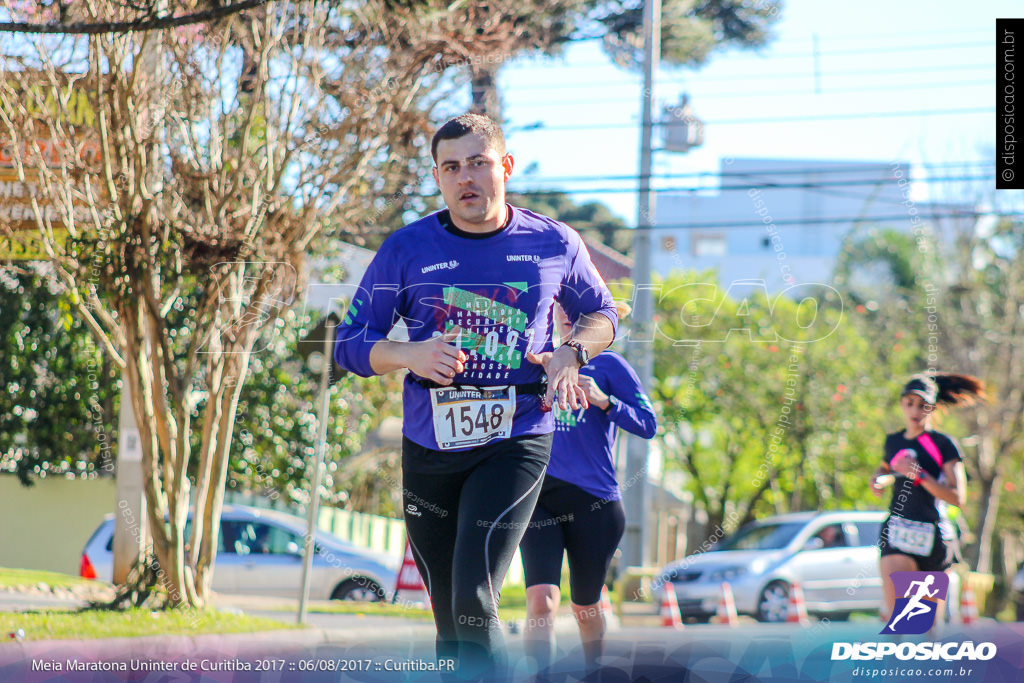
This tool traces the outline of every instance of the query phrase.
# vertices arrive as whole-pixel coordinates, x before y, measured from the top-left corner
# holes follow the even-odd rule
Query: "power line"
[[[898,45],[879,47],[871,47],[856,49],[820,52],[821,57],[902,52],[909,52],[971,48],[986,47],[991,47],[992,42],[973,42],[956,44],[940,43],[921,45]],[[767,56],[774,58],[783,58],[798,57],[807,58],[811,52],[795,52],[778,54],[773,53]]]
[[[884,86],[870,86],[858,88],[833,88],[823,87],[819,93],[811,89],[784,91],[775,90],[767,91],[719,93],[702,94],[694,99],[702,102],[725,99],[760,97],[826,96],[853,93],[955,88],[978,87],[992,87],[995,79],[983,81],[946,82],[919,84],[899,84]],[[622,98],[609,98],[605,99],[574,99],[573,101],[555,102],[549,101],[515,102],[514,107],[576,107],[582,104],[617,104],[622,102]]]
[[[678,193],[683,194],[713,190],[718,192],[739,191],[747,191],[757,189],[811,189],[837,187],[873,186],[885,183],[896,183],[895,179],[875,178],[873,179],[827,182],[775,183],[767,183],[728,185],[714,188],[696,187],[655,188],[651,192],[666,193]],[[578,190],[518,190],[513,187],[508,190],[520,194],[549,194],[554,191],[577,194],[599,194],[636,193],[635,187],[614,187]],[[929,184],[943,182],[961,182],[987,180],[994,178],[994,174],[967,176],[933,177],[911,181],[915,183]]]
[[[849,113],[751,119],[727,119],[704,122],[707,126],[717,125],[722,126],[726,125],[829,121],[871,118],[892,118],[918,116],[933,116],[979,114],[994,114],[994,108],[966,108],[961,109],[929,110]],[[599,123],[595,124],[570,124],[554,126],[532,125],[516,128],[511,128],[509,132],[535,132],[601,130],[636,128],[638,124],[632,123]],[[659,126],[664,124],[654,124]]]
[[[901,45],[869,47],[858,49],[820,52],[818,57],[850,56],[868,54],[918,52],[926,52],[938,50],[969,49],[991,47],[992,42],[973,42],[969,43],[942,43],[922,45]],[[770,53],[758,56],[767,59],[807,59],[813,55],[810,49],[805,52],[779,53]],[[608,62],[583,62],[576,65],[580,67],[589,67],[608,66]]]
[[[863,216],[781,219],[772,219],[771,225],[777,226],[798,226],[855,223],[867,223],[900,222],[909,220],[909,214],[905,213],[882,216]],[[760,219],[756,220],[705,222],[661,223],[650,226],[649,231],[668,230],[689,230],[694,229],[709,230],[733,228],[763,228],[767,225]],[[973,219],[983,214],[972,209],[961,211],[935,211],[919,210],[918,215],[922,220],[946,218],[964,218]],[[633,226],[612,229],[617,231],[628,230],[633,231],[642,229]],[[1020,216],[1024,213],[1001,213],[1000,216]]]
[[[880,170],[884,167],[891,167],[893,162],[866,162],[840,162],[843,164],[832,167],[809,166],[797,168],[788,167],[782,168],[768,168],[745,171],[703,171],[699,172],[652,174],[651,178],[662,179],[708,179],[755,178],[765,176],[796,175],[813,174],[817,175],[858,174]],[[619,175],[557,176],[552,177],[528,176],[531,180],[546,182],[569,182],[599,180],[618,180],[629,181],[639,179],[637,174]],[[912,163],[913,169],[945,169],[950,168],[965,169],[973,167],[994,167],[994,162],[983,160],[925,163]],[[905,163],[909,166],[909,162],[899,161],[900,166]],[[911,182],[919,182],[916,178]]]
[[[867,35],[862,33],[856,34],[819,36],[824,40],[833,41],[855,41],[859,44],[863,44],[866,39],[893,37],[905,39],[907,35],[906,30],[884,33],[874,33]],[[924,38],[953,35],[964,36],[975,34],[982,34],[989,36],[992,32],[990,28],[965,30],[958,29],[943,31],[932,31],[925,33],[914,33],[915,37]],[[789,42],[802,42],[811,43],[812,38],[806,38],[802,40],[793,38]]]
[[[933,65],[925,67],[910,67],[886,69],[858,69],[830,71],[822,74],[822,78],[834,78],[838,76],[865,76],[928,73],[944,74],[953,71],[970,71],[975,70],[991,72],[992,63],[977,64]],[[538,90],[604,87],[617,85],[628,86],[636,86],[640,79],[631,79],[615,80],[603,79],[599,81],[576,81],[564,84],[545,84],[516,86],[515,90]],[[773,72],[769,74],[734,76],[717,76],[713,78],[714,82],[756,81],[761,82],[767,79],[809,78],[814,75],[809,71],[784,73]],[[660,79],[660,83],[689,85],[703,77],[698,74],[686,76],[666,76]],[[575,66],[570,64],[563,67],[570,69]]]

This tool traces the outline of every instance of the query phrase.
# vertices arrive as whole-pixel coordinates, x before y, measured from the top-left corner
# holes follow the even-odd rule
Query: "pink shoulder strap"
[[[919,442],[938,465],[941,469],[943,465],[943,458],[940,451],[935,443],[927,432],[920,434],[917,439]]]

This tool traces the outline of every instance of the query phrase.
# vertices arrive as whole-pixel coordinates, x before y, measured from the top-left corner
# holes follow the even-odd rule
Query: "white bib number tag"
[[[888,543],[893,547],[906,553],[921,556],[930,556],[933,550],[936,527],[931,523],[908,520],[898,517],[891,517],[888,526]]]
[[[464,449],[485,444],[495,439],[507,439],[511,433],[513,415],[515,411],[515,386],[500,386],[496,387],[443,387],[430,389],[435,438],[440,450]]]

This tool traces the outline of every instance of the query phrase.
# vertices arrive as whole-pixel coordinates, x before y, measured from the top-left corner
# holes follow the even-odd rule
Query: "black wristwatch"
[[[613,410],[619,405],[620,401],[613,395],[608,395],[608,407],[604,411],[605,413],[609,413]]]
[[[569,341],[561,345],[570,347],[574,349],[576,354],[576,360],[581,368],[589,362],[589,353],[584,345],[577,341]]]

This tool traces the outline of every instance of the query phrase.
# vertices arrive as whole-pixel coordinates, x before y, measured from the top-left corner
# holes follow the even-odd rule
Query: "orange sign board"
[[[6,126],[0,126],[0,260],[38,260],[47,258],[37,220],[37,208],[33,206],[33,199],[44,219],[52,224],[54,236],[60,241],[67,235],[66,229],[61,226],[66,215],[64,208],[56,204],[46,191],[35,169],[40,162],[50,168],[59,169],[70,157],[85,162],[86,167],[96,167],[102,156],[102,147],[92,128],[95,118],[83,80],[69,84],[66,89],[58,93],[45,90],[37,97],[24,93],[29,111],[38,120],[45,116],[60,116],[62,129],[74,129],[75,149],[68,150],[69,141],[51,138],[45,124],[37,123],[35,136],[15,142]],[[90,215],[89,208],[84,199],[72,201],[75,221],[87,221]],[[16,169],[18,157],[25,160],[25,180],[20,180]],[[40,109],[46,109],[50,113],[44,114]]]

